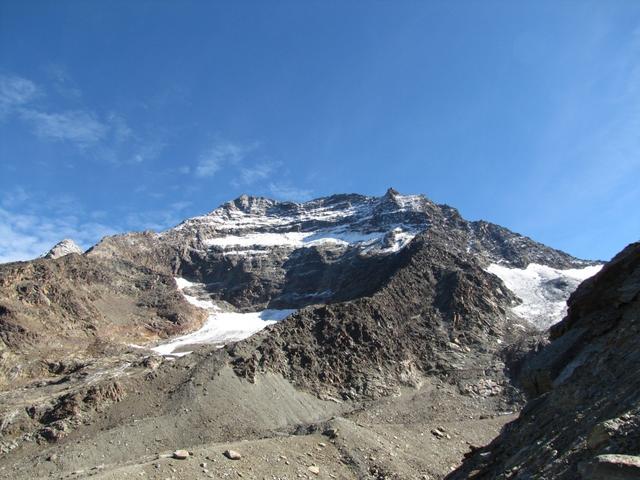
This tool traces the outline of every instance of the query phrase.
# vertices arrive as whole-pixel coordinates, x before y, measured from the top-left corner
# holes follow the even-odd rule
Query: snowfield
[[[405,230],[401,227],[397,227],[389,232],[373,232],[367,233],[350,230],[344,228],[330,229],[306,232],[264,233],[250,233],[243,235],[231,235],[208,239],[204,243],[208,246],[213,246],[225,249],[230,248],[234,249],[223,253],[226,255],[231,254],[240,255],[244,254],[249,255],[263,254],[269,252],[264,250],[257,250],[256,247],[271,247],[282,246],[294,248],[306,248],[326,244],[332,244],[346,247],[351,246],[361,247],[365,253],[395,253],[408,244],[418,232],[414,230]],[[390,236],[395,240],[390,246],[384,246],[384,240]],[[243,251],[238,248],[249,248]]]
[[[192,352],[184,349],[192,346],[202,344],[213,344],[222,346],[227,343],[238,341],[246,338],[258,332],[267,326],[276,323],[296,311],[294,310],[266,310],[258,312],[243,313],[231,312],[217,312],[210,315],[202,328],[189,334],[178,337],[151,349],[161,355],[182,356]]]
[[[207,310],[209,315],[204,325],[198,330],[182,336],[177,337],[156,346],[150,349],[161,355],[168,356],[181,356],[191,353],[190,346],[205,344],[212,344],[222,346],[228,343],[242,340],[283,319],[296,311],[291,309],[281,310],[266,310],[246,313],[230,312],[224,312],[209,299],[201,298],[206,296],[204,285],[192,282],[183,278],[175,277],[176,285],[188,302],[196,306]]]
[[[500,278],[504,283],[523,303],[513,308],[513,312],[543,330],[560,321],[566,315],[567,307],[566,302],[569,296],[582,281],[594,275],[601,269],[602,265],[589,266],[584,268],[568,269],[555,269],[547,266],[531,263],[525,269],[511,268],[497,264],[491,264],[486,270]]]

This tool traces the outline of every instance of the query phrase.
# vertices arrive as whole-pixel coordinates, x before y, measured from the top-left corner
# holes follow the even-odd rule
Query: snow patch
[[[384,236],[385,232],[379,232],[367,233],[345,230],[332,229],[334,230],[303,232],[269,233],[252,233],[244,235],[232,235],[209,239],[204,242],[208,246],[216,246],[224,248],[229,247],[254,247],[258,246],[263,247],[286,246],[297,248],[308,247],[328,243],[345,245],[358,244],[366,244],[380,239]]]
[[[219,311],[220,309],[209,299],[199,298],[184,291],[187,289],[198,289],[204,292],[204,285],[192,282],[180,277],[175,277],[175,279],[178,289],[189,303],[197,307],[211,311]]]
[[[304,232],[268,233],[249,233],[245,235],[231,235],[204,240],[206,245],[218,247],[223,249],[223,255],[248,255],[265,254],[269,251],[256,249],[280,246],[294,248],[306,248],[330,244],[346,247],[355,246],[362,249],[362,253],[369,254],[383,254],[396,253],[407,245],[418,232],[414,230],[405,230],[401,227],[397,227],[390,231],[363,232],[341,228]]]
[[[271,309],[260,311],[244,313],[232,312],[224,312],[209,299],[204,284],[192,282],[180,277],[175,277],[176,285],[187,301],[192,304],[208,311],[209,315],[204,325],[199,330],[171,339],[150,349],[163,356],[181,356],[191,353],[189,346],[204,344],[212,344],[222,346],[227,343],[242,340],[279,321],[296,311],[292,309],[276,310]]]
[[[196,345],[206,344],[223,345],[230,342],[235,342],[246,338],[292,314],[296,310],[266,310],[246,313],[228,312],[216,312],[211,314],[201,329],[191,333],[176,338],[152,348],[152,350],[161,355],[182,356],[192,352],[189,350],[185,351],[184,349]]]
[[[561,320],[566,315],[567,307],[566,302],[569,296],[582,281],[594,275],[601,269],[603,265],[595,265],[582,268],[568,269],[556,269],[547,266],[531,263],[525,269],[511,268],[498,264],[492,264],[485,270],[499,277],[514,294],[522,300],[521,304],[513,308],[514,313],[527,320],[540,329],[545,329]]]

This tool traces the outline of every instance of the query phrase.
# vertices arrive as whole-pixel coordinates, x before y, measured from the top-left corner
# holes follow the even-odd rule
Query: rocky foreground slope
[[[569,315],[551,330],[551,343],[528,360],[522,373],[522,381],[531,398],[516,421],[506,426],[500,436],[488,446],[478,450],[467,460],[462,468],[447,478],[452,479],[566,479],[607,480],[640,478],[640,377],[637,372],[640,361],[640,243],[634,243],[620,253],[594,277],[583,283],[569,299]]]
[[[467,449],[488,443],[522,405],[523,394],[516,376],[541,324],[554,323],[563,311],[547,307],[566,298],[581,278],[600,267],[545,246],[496,225],[466,221],[453,208],[390,190],[382,197],[339,195],[300,204],[244,196],[160,234],[149,232],[107,237],[87,252],[0,266],[0,332],[5,388],[0,394],[0,452],[0,478],[80,477],[213,478],[316,478],[442,478],[457,466]],[[250,316],[263,319],[265,309],[285,310],[287,317],[243,341],[218,336],[221,323]],[[179,350],[167,349],[163,339],[201,327],[198,343]],[[178,448],[192,449],[198,462],[171,460],[167,454]],[[231,464],[221,453],[231,445],[252,455]],[[537,294],[525,295],[521,288],[531,283]]]

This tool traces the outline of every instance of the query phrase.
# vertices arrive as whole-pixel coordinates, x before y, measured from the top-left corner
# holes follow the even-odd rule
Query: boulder
[[[640,479],[640,456],[612,454],[599,455],[590,461],[581,463],[578,468],[583,480],[636,480]]]

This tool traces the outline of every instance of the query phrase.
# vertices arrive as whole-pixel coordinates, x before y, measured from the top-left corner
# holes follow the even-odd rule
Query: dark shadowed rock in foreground
[[[551,330],[551,343],[527,362],[521,377],[532,397],[517,420],[507,426],[496,440],[470,457],[459,470],[446,477],[452,480],[472,478],[477,479],[637,479],[640,449],[640,376],[637,369],[640,364],[640,243],[633,243],[621,252],[594,277],[584,282],[570,298],[568,316]]]

